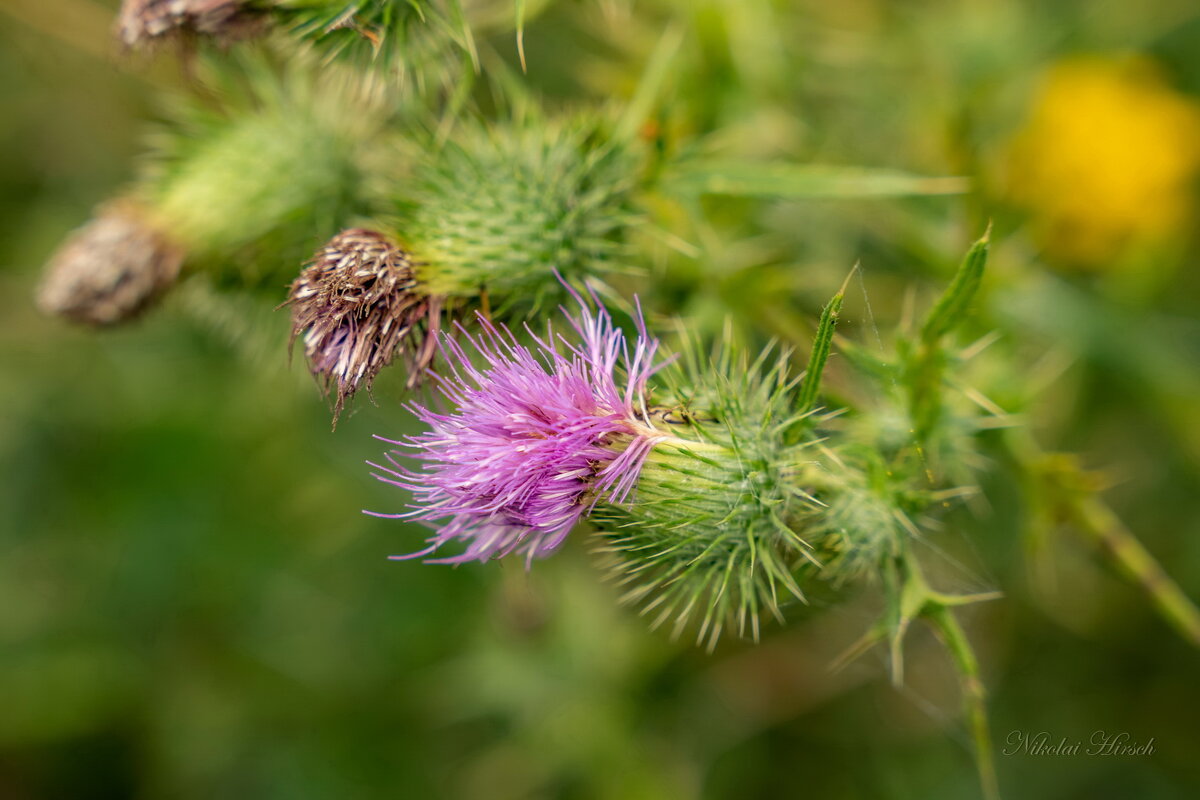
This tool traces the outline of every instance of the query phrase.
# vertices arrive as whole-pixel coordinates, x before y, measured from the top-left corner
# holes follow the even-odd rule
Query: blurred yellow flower
[[[1195,211],[1194,179],[1200,167],[1200,105],[1169,87],[1153,63],[1144,58],[1114,59],[1088,57],[1061,62],[1049,70],[1033,103],[1027,123],[1014,139],[1011,153],[1008,192],[1011,199],[1031,213],[1036,236],[1053,258],[1081,267],[1101,267],[1118,259],[1129,247],[1164,241],[1176,233]]]

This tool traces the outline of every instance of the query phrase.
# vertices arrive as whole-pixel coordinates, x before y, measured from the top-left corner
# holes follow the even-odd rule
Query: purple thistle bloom
[[[648,377],[665,365],[654,361],[658,340],[648,337],[639,307],[636,319],[639,334],[632,346],[597,299],[595,313],[575,294],[581,308],[578,317],[568,317],[581,343],[573,344],[551,330],[531,348],[519,343],[508,329],[479,316],[482,332],[474,337],[458,325],[459,334],[481,358],[482,366],[475,366],[458,340],[444,334],[438,340],[450,372],[433,376],[439,391],[456,410],[443,414],[417,404],[407,406],[431,430],[399,441],[382,439],[407,450],[393,450],[386,456],[390,466],[375,465],[377,478],[413,492],[412,511],[374,516],[420,520],[437,529],[426,549],[397,559],[427,556],[455,538],[468,542],[464,553],[430,563],[461,563],[523,553],[528,563],[555,550],[578,521],[600,500],[620,504],[630,496],[644,461],[656,441],[665,437],[648,423],[643,396]],[[424,462],[418,472],[408,469],[396,459],[403,454]]]

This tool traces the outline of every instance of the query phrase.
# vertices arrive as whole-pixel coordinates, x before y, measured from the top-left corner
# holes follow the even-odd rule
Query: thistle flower
[[[377,516],[419,520],[437,528],[426,549],[402,558],[423,557],[456,539],[468,543],[463,554],[436,560],[440,563],[460,563],[522,553],[528,562],[555,551],[578,521],[601,500],[618,505],[629,499],[648,454],[657,442],[668,437],[651,426],[644,409],[646,380],[662,366],[654,360],[659,343],[647,334],[639,311],[637,337],[631,344],[600,303],[593,312],[576,296],[581,310],[570,322],[578,341],[574,342],[550,329],[544,339],[535,337],[533,347],[522,345],[508,329],[479,316],[482,332],[474,337],[458,325],[459,334],[484,362],[477,368],[459,342],[443,334],[440,340],[450,371],[435,378],[439,391],[455,409],[442,413],[414,403],[410,408],[430,431],[391,442],[399,447],[387,455],[388,466],[375,465],[377,478],[413,492],[412,511]],[[407,468],[397,459],[405,453],[424,463],[419,471]]]
[[[92,325],[103,326],[125,321],[143,310],[177,278],[183,261],[183,250],[153,223],[142,208],[128,202],[109,204],[91,221],[71,235],[51,258],[38,291],[37,301],[43,311]]]
[[[292,342],[302,335],[310,370],[327,392],[335,392],[334,424],[345,403],[362,385],[369,390],[375,376],[399,354],[406,355],[409,387],[415,384],[433,361],[444,298],[423,293],[415,276],[412,257],[380,232],[354,227],[335,235],[309,262],[292,285],[287,303],[292,309]]]
[[[184,33],[212,36],[223,41],[249,35],[256,29],[257,15],[248,0],[123,0],[118,16],[116,27],[118,37],[126,47],[138,47],[150,41]]]

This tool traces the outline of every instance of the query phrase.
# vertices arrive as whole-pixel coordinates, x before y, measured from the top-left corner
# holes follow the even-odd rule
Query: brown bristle
[[[118,37],[126,47],[134,48],[151,41],[162,40],[177,34],[192,34],[212,37],[223,42],[253,35],[259,26],[259,15],[249,8],[247,0],[124,0],[118,15],[116,27]]]
[[[403,355],[408,369],[408,386],[414,386],[433,361],[445,298],[424,294],[414,272],[415,264],[410,255],[380,232],[357,228],[343,231],[328,242],[306,265],[291,287],[287,303],[292,309],[292,341],[303,335],[305,353],[311,370],[326,392],[334,393],[334,423],[348,399],[363,385],[369,390],[376,375],[399,355]]]

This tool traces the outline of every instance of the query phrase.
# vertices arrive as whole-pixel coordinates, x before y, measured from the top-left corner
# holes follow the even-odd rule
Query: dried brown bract
[[[254,35],[260,26],[259,14],[252,10],[246,0],[123,0],[115,28],[120,41],[126,46],[132,48],[179,33],[209,36],[223,42]]]
[[[312,372],[326,392],[334,392],[334,423],[348,399],[363,385],[369,390],[375,376],[399,354],[405,357],[410,388],[418,382],[434,357],[445,297],[425,295],[414,273],[414,263],[410,255],[381,233],[365,229],[347,229],[330,240],[305,267],[291,287],[287,303],[292,309],[292,342],[303,335],[305,353]]]
[[[43,311],[97,326],[111,325],[127,320],[143,310],[177,279],[184,259],[184,251],[151,223],[132,204],[115,204],[102,210],[96,218],[72,234],[48,262],[38,293],[38,304]]]

